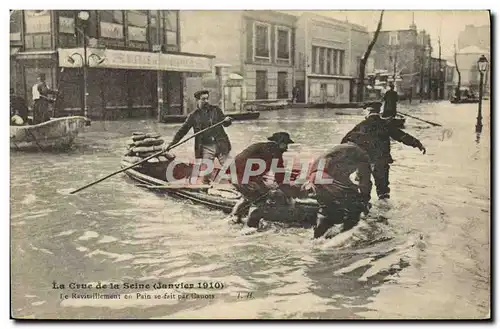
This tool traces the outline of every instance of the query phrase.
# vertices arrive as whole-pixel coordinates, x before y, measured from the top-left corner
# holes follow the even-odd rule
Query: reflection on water
[[[370,215],[353,229],[328,240],[311,240],[311,230],[273,228],[268,231],[246,234],[223,220],[224,214],[185,201],[163,197],[137,187],[121,174],[73,195],[67,193],[118,169],[125,145],[133,131],[158,131],[169,141],[180,125],[164,125],[151,121],[96,122],[78,138],[76,147],[68,153],[51,154],[33,153],[12,153],[11,161],[12,306],[15,317],[58,318],[413,318],[470,318],[485,317],[489,312],[489,139],[471,142],[469,127],[475,113],[470,105],[453,106],[448,103],[431,103],[401,109],[444,126],[440,129],[408,118],[406,131],[422,140],[427,149],[425,157],[415,149],[393,143],[393,155],[396,161],[391,168],[392,199],[388,202],[375,202]],[[343,135],[362,118],[362,110],[350,115],[327,109],[295,109],[263,113],[258,121],[235,122],[227,130],[233,145],[233,154],[251,143],[263,140],[277,130],[289,131],[295,142],[286,154],[287,159],[311,157],[338,143]],[[193,140],[176,150],[177,157],[191,157]],[[113,299],[63,298],[73,295],[113,294]],[[67,287],[71,282],[93,284],[93,289],[77,290]],[[159,284],[194,284],[195,288],[185,286],[152,288]],[[223,283],[223,289],[203,289],[205,284]],[[66,285],[65,289],[53,289],[53,281]],[[109,285],[107,289],[95,289],[97,283]],[[485,123],[485,134],[489,134],[489,125]],[[488,110],[484,121],[490,123]]]

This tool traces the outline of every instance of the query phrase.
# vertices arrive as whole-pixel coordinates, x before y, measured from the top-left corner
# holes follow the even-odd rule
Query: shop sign
[[[123,26],[122,24],[118,24],[105,22],[100,22],[100,35],[103,37],[115,39],[123,39],[124,37],[123,30]]]
[[[59,19],[59,32],[62,33],[66,33],[71,34],[75,33],[75,19],[73,18],[60,16]]]
[[[106,59],[102,63],[98,64],[92,61],[89,61],[89,66],[95,66],[108,68],[129,69],[152,70],[191,72],[212,72],[212,59],[204,57],[182,55],[166,54],[161,54],[149,52],[127,51],[108,49],[103,51],[95,48],[87,48],[87,54],[89,58],[94,54]],[[83,52],[83,48],[75,48],[69,49],[59,49],[59,66],[64,67],[80,67],[82,63],[81,59]],[[71,57],[74,60],[67,60]]]

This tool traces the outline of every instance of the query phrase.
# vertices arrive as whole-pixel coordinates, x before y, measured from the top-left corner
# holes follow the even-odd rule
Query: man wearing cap
[[[362,146],[369,156],[372,164],[372,171],[379,199],[390,199],[389,174],[390,164],[394,161],[390,152],[390,146],[391,138],[406,145],[417,148],[425,154],[427,150],[418,139],[406,133],[402,130],[396,127],[391,120],[382,119],[379,114],[381,105],[380,101],[364,105],[370,112],[362,122],[357,125],[342,139],[341,143],[347,143],[355,132],[360,133],[367,134],[372,142]]]
[[[193,94],[196,100],[197,108],[187,116],[186,120],[176,133],[168,147],[177,143],[193,128],[195,134],[196,133],[220,122],[226,120],[223,124],[213,128],[195,137],[195,159],[204,159],[212,161],[216,158],[222,166],[227,159],[231,150],[231,145],[227,134],[222,126],[228,127],[231,123],[230,117],[226,117],[220,108],[209,104],[209,91],[205,90],[201,90]],[[208,175],[204,177],[204,183],[209,183],[210,179]]]
[[[394,84],[390,82],[389,87],[390,89],[385,93],[383,97],[384,105],[384,109],[382,115],[383,118],[392,118],[396,116],[397,112],[397,103],[399,99],[398,94],[394,89]]]
[[[314,230],[314,238],[322,237],[333,224],[342,224],[342,231],[352,228],[359,220],[361,212],[368,213],[370,206],[370,195],[372,186],[371,179],[371,171],[369,155],[359,146],[353,140],[361,144],[370,142],[369,137],[358,133],[353,133],[348,137],[348,141],[344,144],[337,145],[327,152],[316,159],[310,168],[307,181],[302,187],[303,193],[313,194],[319,205],[319,209]],[[353,184],[349,176],[357,171],[360,185]]]
[[[34,102],[33,109],[33,123],[36,124],[42,123],[50,120],[49,104],[53,102],[49,97],[49,95],[58,93],[57,91],[49,88],[46,83],[45,78],[45,73],[40,73],[37,78],[37,83],[33,85],[32,90],[32,97]]]
[[[242,194],[242,198],[234,207],[231,216],[234,222],[239,222],[251,205],[257,206],[249,213],[247,221],[247,225],[251,227],[256,227],[260,219],[264,217],[266,210],[265,205],[268,197],[272,194],[277,198],[279,194],[283,195],[285,192],[273,189],[270,184],[266,184],[265,177],[271,170],[277,169],[274,173],[274,181],[279,185],[283,184],[285,176],[284,167],[283,153],[288,150],[288,145],[294,143],[289,134],[285,132],[278,132],[267,138],[269,142],[259,142],[251,145],[235,156],[234,161],[236,171],[237,183],[233,183],[234,187]],[[259,168],[260,165],[265,165],[265,169]]]

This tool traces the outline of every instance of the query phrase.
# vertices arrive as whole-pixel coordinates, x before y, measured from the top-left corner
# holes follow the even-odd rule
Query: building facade
[[[459,33],[458,40],[458,46],[459,50],[472,46],[475,46],[481,49],[486,49],[489,53],[490,49],[490,33],[491,35],[490,25],[477,26],[471,25],[467,25],[464,30]]]
[[[299,102],[318,103],[348,103],[352,99],[354,79],[359,74],[359,62],[368,45],[368,33],[366,28],[327,17],[321,16],[306,12],[299,17],[297,24],[295,56],[297,60],[295,67],[295,84],[299,89]]]
[[[122,116],[131,117],[156,113],[159,103],[164,114],[182,114],[185,110],[185,81],[187,76],[212,71],[212,57],[200,54],[182,53],[179,43],[179,11],[147,10],[88,10],[88,20],[84,21],[78,17],[78,11],[70,10],[26,10],[11,12],[11,71],[15,73],[10,86],[15,89],[16,93],[25,96],[30,105],[32,101],[31,88],[39,73],[45,73],[49,85],[58,89],[62,98],[59,106],[67,112],[80,112],[83,108],[83,65],[87,65],[87,97],[88,115],[93,118]],[[164,93],[157,93],[160,86]]]
[[[224,109],[228,111],[239,111],[243,103],[284,100],[290,99],[293,86],[293,79],[295,16],[273,11],[240,11],[182,11],[180,17],[182,30],[180,42],[183,50],[188,51],[197,51],[215,56],[214,65],[224,67],[222,75],[225,92],[221,99]],[[217,69],[209,74],[205,74],[202,78],[191,79],[189,89],[193,90],[199,87],[211,88],[215,90],[215,80],[220,79]]]
[[[432,74],[432,65],[431,57],[432,51],[430,35],[423,31],[418,31],[416,26],[412,24],[409,29],[403,30],[385,31],[381,31],[378,37],[370,57],[374,57],[374,64],[375,70],[385,70],[389,73],[389,77],[400,77],[400,80],[395,83],[396,89],[402,98],[415,97],[430,97],[430,91],[432,88],[432,81],[430,77]],[[393,82],[395,79],[388,79]]]
[[[460,50],[456,55],[457,59],[458,68],[461,74],[461,86],[465,87],[469,87],[474,92],[478,93],[479,87],[480,75],[477,62],[482,54],[491,62],[490,55],[489,51],[485,49],[481,49],[475,46],[471,46]],[[483,91],[485,95],[489,95],[490,83],[490,68],[485,74],[483,84]],[[458,84],[458,73],[455,77],[455,83]]]

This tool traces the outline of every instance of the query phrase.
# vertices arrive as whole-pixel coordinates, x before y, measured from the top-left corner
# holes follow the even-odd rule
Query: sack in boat
[[[160,162],[158,158],[152,158],[146,161],[149,163],[158,163]]]
[[[132,136],[132,140],[134,141],[138,141],[143,140],[147,138],[151,138],[156,139],[160,137],[162,135],[155,133],[146,133],[148,134],[140,135],[136,135]]]
[[[123,159],[123,161],[127,162],[131,164],[132,164],[142,161],[142,158],[135,156],[125,156]]]
[[[162,139],[146,138],[146,139],[134,142],[134,146],[155,146],[162,145],[164,142],[164,140]]]
[[[132,135],[134,136],[145,135],[145,133],[141,132],[133,132]]]
[[[163,148],[160,146],[140,146],[138,147],[134,147],[130,150],[135,153],[154,152],[158,152],[162,150]]]

